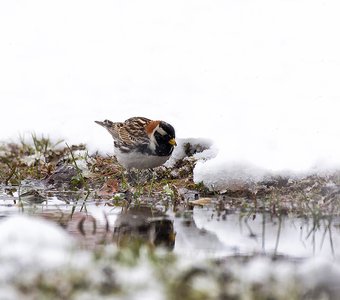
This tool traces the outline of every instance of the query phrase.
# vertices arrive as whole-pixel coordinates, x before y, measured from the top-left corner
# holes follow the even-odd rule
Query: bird
[[[175,137],[175,130],[173,126],[166,122],[161,120],[153,120],[143,117],[133,117],[121,122],[113,122],[109,120],[99,121],[94,122],[107,129],[114,139],[115,153],[118,162],[128,171],[134,168],[137,169],[151,169],[163,165],[170,157],[174,149],[177,145]]]

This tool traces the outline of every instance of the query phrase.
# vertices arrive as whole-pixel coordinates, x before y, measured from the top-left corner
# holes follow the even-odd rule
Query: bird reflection
[[[114,224],[113,237],[118,246],[123,246],[135,242],[147,243],[153,246],[162,246],[170,250],[174,248],[176,235],[174,231],[173,221],[160,211],[150,207],[144,206],[132,207],[124,211],[119,215]]]

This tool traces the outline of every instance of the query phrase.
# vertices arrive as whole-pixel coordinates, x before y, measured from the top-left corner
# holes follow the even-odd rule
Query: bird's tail
[[[113,122],[109,120],[106,120],[102,121],[96,121],[94,122],[102,126],[107,129],[112,128],[113,124]]]

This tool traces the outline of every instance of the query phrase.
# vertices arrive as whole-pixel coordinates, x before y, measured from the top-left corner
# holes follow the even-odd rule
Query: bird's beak
[[[173,146],[177,146],[176,140],[173,138],[169,140],[169,144],[171,144]]]

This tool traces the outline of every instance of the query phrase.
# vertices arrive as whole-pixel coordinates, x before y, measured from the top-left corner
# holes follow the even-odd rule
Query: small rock
[[[72,186],[71,181],[74,177],[78,175],[78,171],[75,166],[71,165],[64,165],[60,167],[54,172],[54,173],[49,176],[46,180],[47,183],[52,185],[56,187],[60,187],[65,186],[69,187],[71,184]]]

